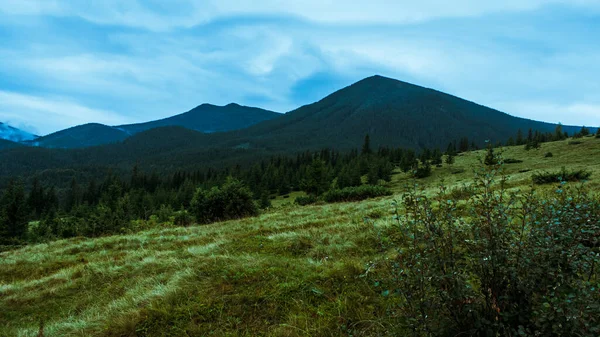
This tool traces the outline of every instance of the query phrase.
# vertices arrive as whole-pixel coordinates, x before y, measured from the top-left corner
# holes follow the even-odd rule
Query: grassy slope
[[[158,229],[135,234],[92,239],[79,238],[38,245],[0,254],[0,336],[37,336],[42,324],[45,336],[216,335],[270,335],[275,336],[316,335],[384,335],[389,326],[382,320],[387,302],[379,295],[366,266],[381,255],[377,249],[377,232],[391,226],[390,198],[362,202],[302,207],[287,205],[289,199],[279,201],[273,210],[255,218],[196,227]],[[600,188],[600,139],[586,138],[580,145],[569,145],[567,141],[543,144],[542,149],[526,152],[520,147],[505,149],[504,158],[522,159],[523,163],[506,165],[512,187],[524,187],[530,184],[531,172],[519,173],[520,169],[556,170],[563,166],[570,168],[587,168],[593,171],[591,186]],[[432,191],[442,178],[448,185],[457,187],[469,181],[483,151],[458,156],[456,164],[435,169],[433,176],[418,182]],[[393,188],[399,195],[410,179],[402,173],[394,177]],[[375,226],[363,222],[365,216],[376,219]],[[554,158],[543,158],[547,151],[553,152]]]

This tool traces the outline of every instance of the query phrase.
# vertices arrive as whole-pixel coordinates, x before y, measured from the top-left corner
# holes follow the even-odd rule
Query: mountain
[[[445,148],[450,142],[466,136],[480,146],[487,140],[498,141],[506,141],[520,129],[526,134],[529,128],[545,132],[553,132],[557,125],[520,118],[435,90],[380,76],[372,76],[340,90],[315,103],[301,107],[284,115],[280,118],[258,124],[249,128],[228,134],[220,135],[222,144],[279,150],[294,150],[317,149],[323,147],[333,147],[339,149],[350,149],[360,147],[367,133],[373,145],[396,146],[415,149],[432,148]],[[580,127],[563,126],[564,130],[571,133],[579,131]]]
[[[22,130],[15,128],[3,123],[0,123],[0,139],[9,140],[7,141],[16,142],[29,141],[37,138],[37,136]]]
[[[243,106],[233,103],[225,106],[218,106],[207,104],[201,105],[185,113],[168,118],[144,123],[115,126],[110,126],[94,123],[77,126],[64,130],[27,142],[28,145],[50,148],[83,148],[121,142],[129,137],[138,133],[156,128],[171,126],[180,126],[189,129],[206,133],[223,132],[247,127],[263,121],[270,120],[281,116],[281,114],[274,112],[257,108]]]
[[[217,106],[209,104],[203,104],[185,113],[159,120],[145,123],[116,126],[117,128],[133,134],[159,127],[172,126],[181,126],[193,130],[208,133],[222,132],[245,128],[258,123],[280,117],[279,113],[258,108],[242,106],[234,103],[223,106]]]
[[[50,148],[80,148],[120,142],[129,137],[128,133],[113,127],[96,123],[90,123],[59,131],[26,143],[29,145]]]
[[[98,176],[109,169],[126,175],[135,164],[146,170],[161,173],[183,170],[229,167],[238,164],[248,164],[275,154],[294,155],[300,151],[321,149],[326,147],[344,150],[360,148],[366,133],[370,135],[372,147],[383,146],[397,146],[418,150],[428,147],[445,149],[448,143],[465,137],[483,147],[486,140],[503,141],[515,136],[520,128],[526,136],[528,128],[552,133],[557,125],[514,117],[499,111],[438,91],[379,76],[373,76],[342,89],[315,103],[301,107],[277,118],[261,122],[245,129],[207,134],[176,126],[154,128],[130,136],[120,128],[95,124],[81,127],[90,127],[86,132],[78,132],[78,137],[72,137],[73,130],[58,138],[61,132],[40,139],[57,148],[73,143],[97,144],[108,140],[98,136],[111,133],[119,142],[88,148],[63,150],[42,148],[17,148],[0,150],[0,179],[17,174],[26,175],[42,172],[58,184],[68,183],[73,175]],[[571,135],[581,127],[562,126]]]

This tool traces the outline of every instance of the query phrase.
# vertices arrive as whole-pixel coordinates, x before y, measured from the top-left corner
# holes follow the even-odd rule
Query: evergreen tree
[[[20,241],[24,239],[28,228],[28,224],[27,217],[30,211],[28,207],[23,185],[22,183],[11,179],[0,201],[0,235],[7,239],[11,239]]]
[[[600,138],[600,126],[597,130],[595,137],[598,138]]]
[[[487,148],[487,152],[484,160],[484,164],[488,166],[495,165],[497,164],[497,159],[495,154],[494,153],[493,146],[490,144],[488,144]]]
[[[587,127],[583,126],[580,131],[579,133],[584,137],[589,135],[590,133],[589,129]]]
[[[556,127],[555,129],[554,140],[557,141],[565,139],[564,136],[565,136],[564,133],[563,128],[561,123],[559,123]]]
[[[523,137],[523,133],[521,129],[520,128],[517,132],[516,145],[524,145],[526,143]]]
[[[367,155],[372,153],[372,152],[370,144],[370,136],[367,134],[364,139],[364,143],[363,144],[361,153],[364,155]]]
[[[327,168],[324,162],[320,159],[314,159],[310,166],[307,169],[306,176],[302,184],[303,190],[309,194],[316,195],[320,195],[329,189],[329,183],[328,179]]]

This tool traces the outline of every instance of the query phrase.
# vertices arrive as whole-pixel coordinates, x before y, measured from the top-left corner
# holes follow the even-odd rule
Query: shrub
[[[174,224],[177,226],[181,226],[186,227],[190,226],[193,222],[193,218],[190,213],[186,210],[182,208],[181,210],[174,213]]]
[[[295,199],[295,203],[301,206],[305,206],[311,204],[313,204],[317,202],[317,198],[313,195],[308,195],[306,196],[300,196]]]
[[[229,177],[223,186],[219,187],[214,187],[208,191],[201,188],[197,189],[191,204],[191,209],[198,222],[204,224],[219,221],[241,218],[258,214],[258,209],[253,200],[252,194],[249,189],[236,179]]]
[[[583,143],[582,141],[578,141],[572,140],[573,141],[569,141],[568,144],[569,145],[578,145]]]
[[[553,157],[553,153],[551,152],[547,152],[544,156],[545,158],[549,158]]]
[[[425,178],[431,176],[432,170],[431,171],[431,166],[428,162],[423,165],[419,165],[413,172],[413,177],[420,179]]]
[[[407,193],[401,203],[394,203],[396,225],[389,229],[389,235],[380,238],[379,245],[386,244],[386,251],[394,252],[367,266],[377,292],[388,300],[387,311],[392,329],[389,335],[435,336],[598,336],[600,332],[600,304],[598,256],[600,225],[600,200],[583,189],[572,190],[565,184],[553,195],[538,195],[534,190],[519,196],[505,189],[506,176],[498,181],[497,170],[489,169],[477,175],[464,211],[443,186],[433,199],[416,189]]]
[[[512,158],[508,158],[503,160],[503,163],[508,164],[512,164],[523,163],[523,160],[516,159]]]
[[[542,172],[533,174],[532,179],[535,184],[543,184],[556,183],[566,181],[577,181],[588,180],[591,176],[591,172],[584,170],[579,170],[569,171],[562,167],[561,171],[555,172]]]
[[[327,192],[322,196],[323,200],[330,203],[335,202],[339,202],[356,201],[383,196],[387,196],[393,194],[390,190],[382,186],[374,185],[363,185],[356,187],[349,187],[342,189],[334,189]]]

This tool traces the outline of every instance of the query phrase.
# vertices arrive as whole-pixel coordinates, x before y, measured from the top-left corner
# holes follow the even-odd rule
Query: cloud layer
[[[33,125],[34,130],[43,134],[86,122],[116,124],[154,119],[182,112],[202,103],[226,104],[230,102],[258,106],[283,112],[319,99],[337,89],[375,73],[442,90],[518,116],[566,124],[600,125],[600,63],[600,47],[595,42],[600,33],[600,1],[521,1],[487,2],[458,0],[449,5],[447,1],[436,0],[413,2],[377,0],[369,2],[307,1],[290,3],[277,0],[253,1],[127,1],[5,0],[0,3],[0,60],[0,120],[20,125]]]

